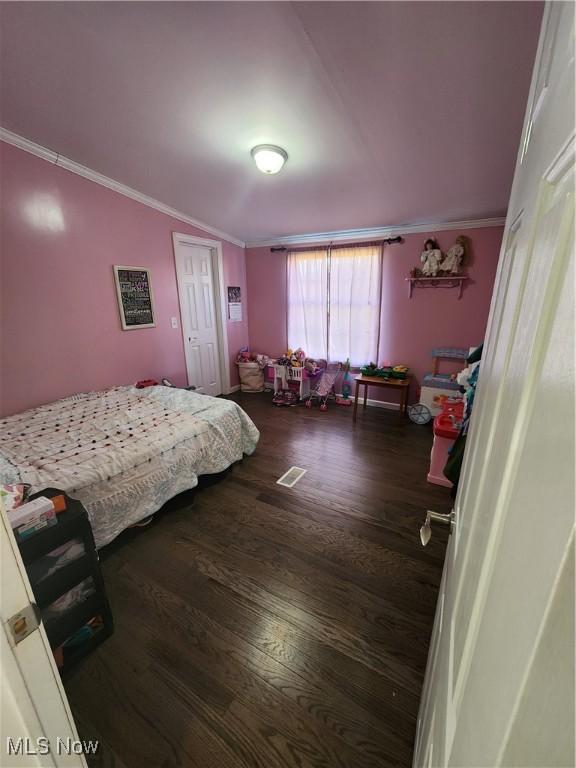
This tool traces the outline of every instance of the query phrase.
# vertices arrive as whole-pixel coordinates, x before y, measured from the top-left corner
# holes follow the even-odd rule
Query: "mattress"
[[[0,420],[0,482],[29,482],[33,493],[48,487],[59,488],[82,502],[89,516],[97,547],[107,545],[124,529],[156,511],[169,499],[181,492],[196,487],[200,475],[218,473],[253,452],[259,439],[259,432],[245,412],[234,402],[175,388],[155,387],[139,390],[133,387],[120,387],[108,390],[77,395]]]

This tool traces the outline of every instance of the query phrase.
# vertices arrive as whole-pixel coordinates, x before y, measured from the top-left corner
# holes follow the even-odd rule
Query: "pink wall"
[[[287,304],[286,255],[282,253],[271,253],[269,247],[246,249],[246,270],[248,294],[249,335],[251,348],[255,352],[264,353],[276,358],[285,351],[287,346]]]
[[[385,247],[383,265],[381,343],[378,363],[387,360],[408,365],[417,379],[410,397],[413,401],[417,399],[420,378],[430,369],[430,350],[437,346],[469,346],[482,342],[485,330],[503,231],[502,227],[472,229],[407,235],[403,244]],[[276,356],[286,348],[286,256],[282,253],[271,253],[269,247],[246,249],[246,262],[250,343],[253,350]],[[427,237],[434,237],[443,250],[447,250],[459,234],[467,234],[472,244],[471,260],[466,270],[471,279],[459,301],[457,289],[417,289],[410,300],[405,279],[413,266],[419,266],[419,254]],[[373,389],[368,396],[377,399],[377,392]],[[447,366],[445,370],[455,370]]]
[[[77,392],[131,383],[139,379],[168,377],[180,386],[186,383],[184,351],[180,327],[172,329],[169,318],[176,316],[180,321],[172,241],[174,231],[206,237],[210,235],[0,141],[2,167],[1,300],[1,413],[5,415]],[[128,332],[121,329],[112,268],[114,264],[144,266],[151,269],[157,327]],[[223,241],[225,285],[239,285],[246,296],[244,249]],[[245,302],[243,323],[227,323],[232,385],[238,383],[236,366],[232,364],[238,348],[249,343]]]
[[[1,299],[1,414],[8,414],[77,392],[165,376],[181,385],[187,383],[181,330],[171,328],[170,318],[179,314],[171,236],[174,230],[206,237],[206,233],[15,148],[0,142],[2,166]],[[472,345],[483,339],[503,229],[499,227],[468,230],[474,252],[467,270],[471,280],[459,302],[456,290],[418,289],[409,301],[404,278],[417,263],[426,234],[408,235],[404,244],[385,248],[380,360],[389,359],[409,365],[418,381],[429,368],[429,352],[434,345]],[[234,358],[239,347],[249,344],[253,350],[278,356],[286,347],[286,255],[263,248],[243,249],[223,241],[225,285],[241,285],[244,297],[244,321],[227,325],[232,385],[238,382]],[[151,268],[158,327],[135,331],[121,331],[112,270],[112,264],[131,264]],[[461,231],[432,233],[446,250]],[[416,386],[411,399],[418,398]]]

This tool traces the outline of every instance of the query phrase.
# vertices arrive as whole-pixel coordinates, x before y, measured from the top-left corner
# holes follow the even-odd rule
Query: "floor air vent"
[[[293,465],[277,482],[277,484],[290,488],[294,486],[302,477],[307,471],[307,470],[294,466]]]

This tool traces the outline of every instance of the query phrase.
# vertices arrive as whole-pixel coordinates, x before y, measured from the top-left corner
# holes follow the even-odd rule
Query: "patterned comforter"
[[[122,387],[109,390],[78,395],[0,420],[0,481],[31,483],[33,493],[47,487],[59,488],[82,501],[91,520],[97,546],[106,545],[125,528],[157,510],[172,496],[196,486],[200,475],[220,472],[254,450],[260,433],[245,412],[234,402],[167,387],[155,387],[139,390],[132,387]]]

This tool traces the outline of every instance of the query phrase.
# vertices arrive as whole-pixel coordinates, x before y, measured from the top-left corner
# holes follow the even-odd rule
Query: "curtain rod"
[[[371,241],[352,241],[348,243],[341,243],[341,242],[306,246],[294,247],[294,248],[283,246],[271,247],[269,252],[306,252],[316,250],[323,250],[345,248],[366,246],[385,245],[400,244],[404,242],[401,236]]]

